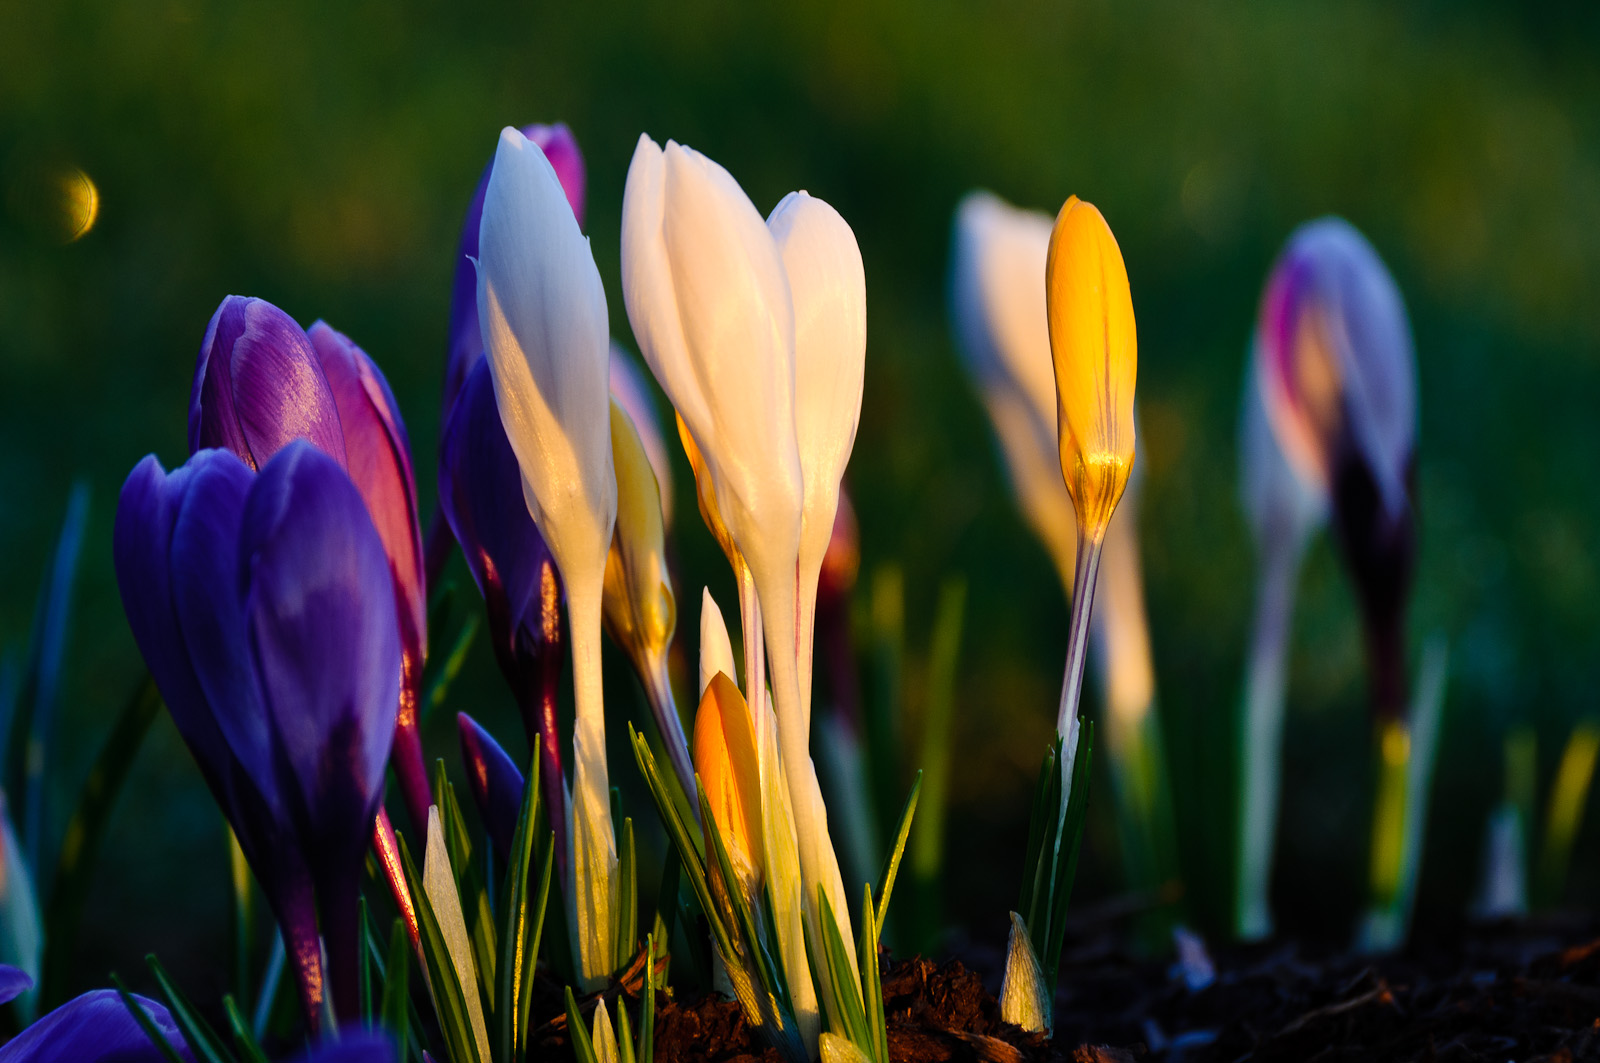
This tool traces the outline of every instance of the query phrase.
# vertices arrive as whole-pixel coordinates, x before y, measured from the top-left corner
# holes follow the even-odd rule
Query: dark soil
[[[1590,917],[1463,927],[1447,941],[1432,941],[1397,956],[1317,955],[1289,944],[1217,950],[1213,983],[1193,991],[1167,963],[1131,958],[1107,935],[1070,944],[1059,975],[1056,1038],[1049,1042],[999,1021],[997,957],[974,949],[967,960],[890,962],[883,972],[890,1054],[897,1063],[956,1060],[1098,1063],[1155,1060],[1189,1063],[1372,1060],[1550,1063],[1600,1059],[1600,927]],[[655,1058],[661,1063],[778,1060],[729,1000],[683,1001],[658,997]],[[552,1041],[564,1040],[564,1030],[551,1029]]]

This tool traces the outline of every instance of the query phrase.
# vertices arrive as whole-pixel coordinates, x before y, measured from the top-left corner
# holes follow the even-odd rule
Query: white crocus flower
[[[502,133],[486,197],[480,234],[479,311],[499,412],[522,472],[526,503],[561,572],[567,596],[576,698],[569,904],[570,925],[580,983],[586,992],[602,984],[613,966],[613,910],[618,900],[618,860],[609,807],[600,652],[603,578],[618,504],[611,446],[608,385],[609,325],[603,287],[586,237],[581,233],[555,172],[539,147],[508,126]]]
[[[818,580],[838,509],[841,480],[852,451],[860,416],[866,347],[866,297],[864,268],[853,232],[835,208],[801,190],[787,195],[769,215],[768,226],[779,247],[789,283],[795,326],[795,419],[804,495],[797,581],[800,689],[803,717],[809,732],[815,614]]]
[[[747,663],[745,685],[752,702],[759,704],[761,654],[751,647],[764,633],[767,642],[783,775],[792,801],[802,880],[796,890],[820,942],[816,888],[827,891],[854,969],[848,905],[828,832],[825,809],[809,752],[805,705],[801,694],[798,578],[806,488],[796,427],[796,323],[790,283],[778,241],[732,176],[709,158],[669,140],[665,149],[641,135],[627,177],[622,216],[622,275],[629,320],[646,361],[671,400],[706,467],[718,512],[759,600],[759,608],[742,595]],[[765,749],[768,719],[756,712],[757,739]],[[797,1014],[804,1029],[814,1021]]]

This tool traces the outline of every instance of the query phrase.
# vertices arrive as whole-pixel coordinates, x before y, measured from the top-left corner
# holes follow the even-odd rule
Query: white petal
[[[673,488],[672,470],[654,396],[633,356],[613,340],[609,363],[609,393],[626,411],[638,432],[659,488],[664,529],[670,531],[672,526]]]
[[[738,674],[730,639],[722,613],[707,588],[703,588],[700,630],[699,693],[702,698],[712,678],[719,672],[725,674],[738,685]]]
[[[597,1063],[619,1063],[620,1057],[617,1040],[604,998],[599,1000],[594,1013],[592,1027],[592,1045]]]

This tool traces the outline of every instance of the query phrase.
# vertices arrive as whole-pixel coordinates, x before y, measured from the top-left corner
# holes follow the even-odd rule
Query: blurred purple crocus
[[[230,450],[202,450],[169,475],[152,454],[136,466],[121,491],[114,536],[114,566],[131,629],[173,719],[225,814],[281,926],[309,1025],[315,1030],[329,980],[340,1016],[358,1015],[358,899],[364,852],[371,836],[395,729],[403,655],[387,554],[360,493],[336,460],[308,442],[294,440],[253,474]],[[323,941],[333,977],[323,976]]]
[[[442,432],[439,483],[441,507],[487,606],[491,642],[500,668],[519,703],[529,746],[540,750],[543,797],[556,833],[558,858],[565,861],[566,802],[557,718],[557,694],[564,651],[561,621],[562,583],[551,554],[529,512],[524,496],[521,470],[500,420],[488,362],[480,358],[469,372]]]
[[[374,361],[347,337],[319,320],[306,332],[282,310],[263,300],[229,295],[214,313],[198,358],[189,414],[190,453],[211,446],[230,450],[254,470],[294,439],[306,439],[335,459],[355,483],[384,544],[393,587],[404,659],[394,747],[394,766],[412,822],[421,829],[432,801],[419,733],[418,707],[426,643],[426,589],[413,473],[406,430],[390,388]]]
[[[1258,320],[1255,356],[1262,401],[1272,432],[1293,470],[1314,490],[1331,498],[1333,522],[1360,599],[1367,639],[1372,703],[1380,717],[1397,717],[1405,707],[1404,615],[1415,565],[1415,468],[1416,402],[1415,357],[1407,314],[1396,284],[1372,245],[1349,222],[1332,216],[1305,224],[1292,235],[1269,279]]]
[[[166,1063],[165,1055],[139,1025],[115,989],[101,989],[82,994],[41,1017],[0,1048],[0,1063]],[[183,1061],[191,1063],[194,1057],[165,1006],[135,994],[131,999],[141,1007]]]

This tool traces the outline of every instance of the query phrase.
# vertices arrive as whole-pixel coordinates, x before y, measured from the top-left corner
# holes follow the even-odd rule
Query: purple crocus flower
[[[512,845],[524,795],[525,779],[521,771],[492,736],[466,713],[458,713],[458,723],[463,759],[472,793],[501,866],[508,866]]]
[[[164,1054],[139,1025],[115,989],[101,989],[82,994],[41,1017],[0,1048],[0,1063],[166,1063]],[[131,998],[141,1007],[181,1058],[192,1063],[193,1056],[166,1008],[154,1001],[135,995]]]
[[[198,358],[189,414],[190,453],[209,446],[230,450],[254,470],[294,439],[307,439],[338,462],[358,488],[386,549],[397,606],[404,665],[393,762],[409,812],[420,830],[432,801],[418,729],[418,703],[426,642],[426,595],[409,440],[392,393],[377,365],[348,338],[319,320],[308,333],[282,310],[263,300],[229,295],[214,313]]]
[[[1406,700],[1403,639],[1404,613],[1415,565],[1416,370],[1412,338],[1400,291],[1372,245],[1348,222],[1331,216],[1308,223],[1294,232],[1268,280],[1257,325],[1256,366],[1263,405],[1274,435],[1290,465],[1309,486],[1331,497],[1334,527],[1354,579],[1366,627],[1373,709],[1385,717],[1402,713]]]
[[[562,585],[555,563],[527,508],[519,465],[500,421],[488,362],[481,358],[468,374],[441,436],[440,504],[487,606],[491,641],[499,665],[519,704],[530,748],[541,750],[541,787],[558,837],[557,854],[565,854],[565,794],[557,726],[557,692],[563,656],[561,619]]]
[[[328,979],[339,1015],[357,1014],[357,907],[363,858],[379,804],[399,700],[402,653],[387,554],[360,494],[338,462],[308,442],[295,440],[253,474],[230,450],[202,450],[169,475],[152,454],[132,470],[119,499],[113,553],[121,594],[133,634],[181,734],[228,819],[282,927],[309,1024],[315,1029]],[[318,917],[333,973],[324,980]]]

